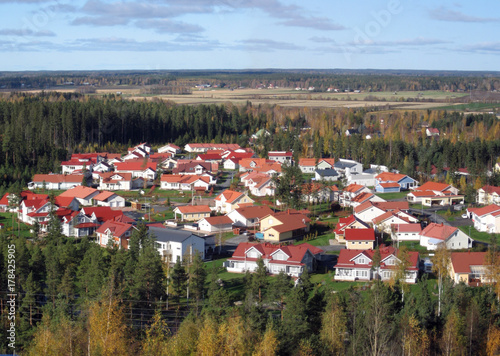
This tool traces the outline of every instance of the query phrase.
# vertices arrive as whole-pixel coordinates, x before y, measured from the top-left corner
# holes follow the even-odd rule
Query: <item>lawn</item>
[[[335,239],[335,235],[333,233],[329,233],[327,234],[321,235],[314,239],[307,241],[303,240],[295,243],[295,245],[299,245],[304,243],[308,243],[314,246],[328,246],[329,244],[329,240],[331,239]]]
[[[425,246],[421,246],[419,241],[402,241],[399,243],[399,247],[403,247],[404,246],[408,248],[408,250],[412,251],[416,251],[420,253],[421,255],[425,255],[429,254],[429,252]],[[397,247],[397,242],[394,242],[394,246]]]
[[[14,213],[0,213],[0,223],[4,224],[4,225],[1,231],[4,233],[18,235],[18,231],[20,235],[18,236],[28,238],[33,236],[30,232],[31,227],[23,223],[19,223],[16,218]],[[14,221],[12,220],[14,216]]]
[[[406,200],[406,197],[408,193],[408,191],[402,191],[404,192],[399,192],[381,193],[375,193],[375,195],[383,199],[388,200],[402,199]]]
[[[491,234],[489,234],[485,232],[480,232],[476,230],[473,226],[459,226],[458,228],[473,239],[477,241],[484,242],[489,244],[491,241]]]

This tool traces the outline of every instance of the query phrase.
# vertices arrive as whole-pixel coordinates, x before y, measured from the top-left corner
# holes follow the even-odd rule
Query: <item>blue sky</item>
[[[24,0],[20,1],[0,0],[0,70],[29,70],[166,69],[248,69],[257,68],[366,69],[489,70],[500,71],[500,2],[496,0],[487,1],[373,0],[344,1],[328,0],[289,1],[285,0],[161,0],[139,1],[95,0],[81,1],[55,0]]]

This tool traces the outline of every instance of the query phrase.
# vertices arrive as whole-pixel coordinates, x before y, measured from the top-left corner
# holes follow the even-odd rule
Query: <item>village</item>
[[[432,271],[432,257],[437,249],[444,248],[451,251],[449,275],[455,283],[464,282],[470,285],[481,285],[485,278],[487,237],[475,242],[472,236],[499,233],[500,226],[500,187],[485,186],[477,191],[477,204],[466,206],[464,195],[452,185],[431,180],[422,184],[413,178],[379,165],[372,165],[366,170],[360,162],[341,158],[300,158],[295,162],[291,151],[274,151],[259,159],[251,148],[243,148],[236,144],[191,143],[182,148],[171,143],[157,148],[155,153],[147,142],[128,149],[125,154],[97,153],[72,154],[70,160],[61,162],[61,174],[36,174],[26,189],[18,194],[6,193],[0,201],[0,210],[14,214],[23,225],[27,237],[44,237],[53,216],[60,221],[62,235],[77,238],[88,236],[103,248],[111,246],[128,250],[130,237],[139,224],[145,224],[164,262],[170,265],[198,253],[204,261],[221,260],[228,273],[242,273],[255,271],[261,258],[269,274],[274,275],[283,272],[297,280],[304,271],[325,273],[330,283],[341,281],[360,282],[378,279],[384,281],[393,278],[397,266],[405,261],[405,283],[415,284],[421,275]],[[298,167],[305,181],[298,183],[301,201],[300,208],[281,201],[276,192],[279,179],[291,167]],[[404,259],[399,253],[404,250]]]

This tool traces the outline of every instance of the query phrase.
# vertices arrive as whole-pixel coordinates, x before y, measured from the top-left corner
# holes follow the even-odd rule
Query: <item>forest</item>
[[[255,88],[259,85],[294,88],[299,87],[306,88],[313,86],[319,91],[325,91],[331,87],[344,90],[385,91],[399,91],[408,90],[412,91],[435,90],[466,91],[471,89],[488,91],[500,89],[500,76],[498,72],[464,72],[442,71],[380,70],[274,70],[233,71],[229,70],[209,71],[197,71],[193,70],[177,71],[160,70],[150,71],[105,71],[7,72],[0,72],[0,89],[53,89],[58,86],[89,86],[98,87],[121,86],[146,86],[150,85],[192,87],[198,84],[209,84],[213,86],[234,88],[243,87]]]
[[[172,267],[164,265],[145,226],[140,224],[130,239],[130,250],[124,250],[111,246],[103,249],[85,237],[79,241],[61,236],[57,219],[51,219],[48,236],[42,240],[0,236],[0,251],[2,258],[0,281],[4,297],[7,292],[7,252],[15,244],[16,258],[15,282],[17,297],[16,326],[16,353],[24,355],[117,355],[133,353],[143,355],[452,355],[496,355],[500,350],[500,306],[496,289],[491,286],[471,288],[464,284],[453,285],[445,273],[441,285],[424,275],[416,285],[410,286],[395,279],[389,283],[375,282],[334,292],[320,284],[313,283],[309,272],[304,272],[297,286],[285,273],[270,278],[261,260],[256,272],[222,284],[218,278],[220,268],[214,263],[209,267],[197,256],[185,259],[185,264],[177,263]],[[8,308],[1,303],[0,352],[8,352]],[[488,253],[498,258],[498,251],[493,246]]]
[[[381,164],[400,170],[409,175],[420,175],[419,179],[428,178],[433,166],[441,170],[448,167],[452,172],[459,168],[467,168],[473,180],[495,181],[495,177],[486,176],[486,171],[494,166],[500,153],[500,123],[494,114],[470,114],[438,110],[388,111],[383,109],[370,111],[364,108],[284,108],[277,105],[253,105],[249,102],[242,107],[228,103],[221,105],[176,105],[167,101],[125,100],[118,96],[110,95],[102,99],[75,93],[59,93],[50,92],[38,94],[15,93],[0,102],[0,178],[0,194],[15,184],[17,191],[29,182],[33,174],[60,171],[60,162],[74,152],[108,151],[115,153],[125,152],[126,148],[144,141],[157,146],[170,142],[182,146],[190,142],[211,142],[238,143],[242,146],[248,146],[251,135],[264,128],[273,135],[254,142],[254,149],[263,158],[269,150],[293,150],[296,157],[343,157],[360,161],[367,167],[371,164]],[[438,140],[426,136],[425,127],[437,127],[441,133]],[[344,131],[349,128],[356,128],[361,134],[346,138]],[[367,134],[371,139],[364,139]]]

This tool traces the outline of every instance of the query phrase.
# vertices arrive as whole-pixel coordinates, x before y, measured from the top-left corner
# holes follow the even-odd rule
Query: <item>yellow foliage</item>
[[[264,335],[260,343],[257,344],[253,356],[275,356],[278,349],[278,343],[277,334],[272,326],[268,326]]]
[[[500,328],[494,325],[491,325],[488,331],[487,346],[486,351],[488,356],[500,355]]]

